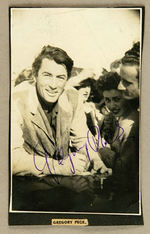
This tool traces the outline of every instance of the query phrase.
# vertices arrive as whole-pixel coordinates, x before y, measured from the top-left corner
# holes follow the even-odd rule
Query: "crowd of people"
[[[11,152],[12,174],[16,176],[41,177],[49,175],[64,175],[69,176],[95,174],[99,173],[111,175],[110,176],[113,187],[112,191],[114,194],[120,192],[132,192],[138,194],[139,186],[139,96],[140,90],[139,85],[140,63],[140,42],[133,43],[133,47],[126,52],[123,57],[117,60],[110,65],[110,71],[104,70],[97,80],[93,71],[77,68],[73,68],[73,61],[64,50],[50,46],[44,46],[42,50],[33,63],[32,68],[28,71],[24,70],[18,77],[15,83],[15,87],[12,93],[11,118]]]

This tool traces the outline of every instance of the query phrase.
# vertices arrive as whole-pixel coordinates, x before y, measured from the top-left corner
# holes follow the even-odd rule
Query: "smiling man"
[[[121,63],[120,72],[121,80],[119,84],[118,89],[123,91],[123,95],[125,99],[131,100],[139,97],[139,74],[140,56],[140,43],[138,42],[136,43],[135,43],[131,49],[126,52],[124,57],[122,58]]]
[[[93,161],[95,170],[101,169],[102,174],[108,170],[99,157],[97,152],[92,151],[89,146],[90,161],[87,152],[87,148],[83,147],[86,143],[86,138],[88,129],[86,123],[85,115],[83,111],[83,108],[79,100],[78,93],[74,88],[64,90],[67,81],[71,74],[73,63],[72,59],[68,56],[66,52],[61,49],[54,47],[48,45],[44,47],[33,63],[32,68],[35,81],[33,84],[29,84],[26,80],[15,88],[12,97],[12,117],[11,121],[12,125],[11,137],[12,141],[11,153],[12,161],[12,173],[16,175],[29,175],[42,176],[51,174],[64,175],[82,174],[87,171],[91,159]],[[75,156],[69,157],[73,149],[77,149]]]
[[[67,72],[65,67],[60,64],[57,64],[54,60],[50,60],[46,58],[45,57],[42,61],[41,67],[39,70],[38,75],[36,79],[37,85],[37,92],[38,94],[47,105],[50,106],[50,103],[55,103],[62,92],[66,82],[67,78]]]

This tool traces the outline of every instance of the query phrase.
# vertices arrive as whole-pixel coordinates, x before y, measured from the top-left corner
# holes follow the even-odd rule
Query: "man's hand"
[[[112,175],[112,169],[110,168],[108,168],[104,165],[103,165],[100,170],[101,175],[102,174],[105,174]]]
[[[112,175],[112,169],[111,168],[107,168],[100,158],[92,161],[94,162],[92,173],[94,173],[98,171],[99,169],[100,171],[101,174],[105,174],[105,173],[109,175]]]
[[[89,167],[90,163],[88,159],[85,155],[77,153],[74,154],[76,156],[72,156],[74,155],[72,154],[71,153],[68,157],[66,166],[67,166],[71,173],[71,175],[81,175],[85,174],[84,175],[88,173],[87,171]]]
[[[87,172],[90,163],[88,158],[85,155],[77,153],[70,153],[65,159],[59,160],[54,160],[50,158],[47,159],[47,161],[50,169],[50,171],[46,165],[46,167],[43,172],[46,175],[50,174],[61,175],[66,175],[70,176],[75,175],[86,175],[91,173],[89,172]]]

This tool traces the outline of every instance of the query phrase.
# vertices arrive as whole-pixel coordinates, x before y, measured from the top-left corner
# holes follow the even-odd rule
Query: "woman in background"
[[[84,111],[86,116],[87,122],[88,127],[91,133],[96,137],[97,137],[97,132],[95,126],[98,126],[98,123],[102,122],[104,116],[100,112],[96,107],[96,103],[100,100],[99,93],[96,88],[96,84],[95,75],[91,70],[85,69],[78,73],[68,81],[67,86],[71,86],[78,90],[79,98],[80,100],[83,104]]]
[[[116,187],[115,192],[120,193],[129,193],[133,194],[132,198],[138,195],[138,187],[139,157],[138,150],[139,146],[138,141],[138,132],[139,128],[138,119],[138,114],[137,110],[133,109],[128,100],[124,99],[122,91],[118,90],[118,85],[120,81],[120,76],[115,72],[108,72],[101,76],[97,82],[98,88],[102,91],[106,107],[108,110],[108,112],[104,119],[103,124],[100,130],[101,134],[107,142],[105,147],[104,147],[99,150],[103,161],[107,167],[111,167],[113,172],[113,180]]]

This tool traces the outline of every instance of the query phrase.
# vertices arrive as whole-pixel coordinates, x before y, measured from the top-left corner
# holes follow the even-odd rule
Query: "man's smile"
[[[59,91],[56,91],[45,89],[46,93],[50,96],[54,96],[59,93],[57,92]]]

